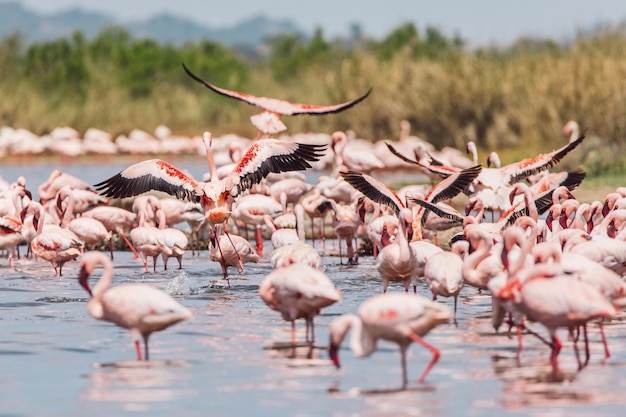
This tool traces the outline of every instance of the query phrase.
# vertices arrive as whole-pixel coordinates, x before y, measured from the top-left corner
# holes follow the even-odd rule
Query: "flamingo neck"
[[[213,182],[218,181],[217,169],[214,160],[211,150],[212,137],[210,133],[206,132],[204,134],[204,141],[207,154],[207,160],[211,177],[210,181]]]
[[[304,213],[304,209],[301,204],[297,204],[294,208],[294,212],[296,219],[296,230],[298,238],[301,242],[305,242],[305,236]]]
[[[351,350],[356,357],[366,357],[372,354],[376,348],[376,340],[366,328],[364,328],[362,320],[359,316],[352,314],[347,314],[337,319],[335,324],[338,331],[336,336],[338,344],[344,339],[348,331],[352,329],[349,345]]]
[[[103,270],[102,274],[96,285],[92,288],[92,296],[88,303],[88,311],[95,319],[102,319],[104,316],[104,309],[102,303],[102,297],[112,282],[113,272],[113,266],[111,262],[106,261],[103,259],[98,259],[96,265],[97,266],[102,266]]]
[[[464,258],[463,263],[463,275],[478,275],[476,269],[480,262],[487,258],[493,245],[491,244],[483,237],[480,241],[477,249],[473,252]]]

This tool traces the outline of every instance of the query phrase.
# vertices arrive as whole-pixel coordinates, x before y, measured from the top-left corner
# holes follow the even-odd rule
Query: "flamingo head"
[[[552,224],[554,219],[551,211],[549,211],[547,215],[545,220],[547,228],[552,232],[553,231],[553,227]]]
[[[466,205],[465,210],[465,215],[468,216],[470,216],[469,215],[475,207],[478,201],[477,199],[472,199],[474,200],[470,200],[470,202]]]
[[[563,208],[559,217],[559,224],[563,229],[567,229],[568,227],[568,226],[567,222],[568,218],[565,207]]]
[[[92,272],[89,268],[89,264],[82,264],[81,267],[78,278],[79,282],[80,285],[88,292],[90,296],[93,296],[88,280]]]
[[[617,230],[615,226],[615,220],[611,220],[607,228],[607,235],[611,238],[615,238],[617,233]]]

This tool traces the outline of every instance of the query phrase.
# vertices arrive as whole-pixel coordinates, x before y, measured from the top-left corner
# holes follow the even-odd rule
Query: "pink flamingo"
[[[348,331],[352,328],[350,347],[354,355],[358,357],[366,357],[370,355],[376,350],[377,341],[381,339],[393,342],[399,345],[401,356],[402,378],[402,389],[406,389],[408,382],[406,360],[406,352],[411,343],[415,342],[430,350],[433,356],[418,380],[422,383],[440,356],[440,350],[423,340],[424,336],[437,325],[449,322],[451,315],[450,310],[445,306],[418,295],[411,295],[404,293],[390,293],[371,297],[360,305],[356,314],[347,314],[340,317],[331,322],[329,330],[330,336],[329,356],[338,369],[340,367],[339,348]]]
[[[156,273],[156,269],[157,257],[162,253],[165,247],[165,237],[162,230],[154,226],[147,225],[146,220],[146,211],[140,210],[138,215],[139,219],[138,221],[139,225],[130,231],[130,238],[133,245],[138,252],[143,262],[146,272],[149,272],[147,257],[152,255],[153,259],[153,267]]]
[[[97,206],[83,213],[81,217],[86,217],[95,219],[101,222],[107,230],[118,234],[126,243],[133,253],[135,258],[139,256],[129,239],[125,236],[125,231],[129,231],[134,226],[136,219],[136,214],[120,207],[108,206]],[[110,238],[110,254],[112,260],[113,258],[113,242]]]
[[[53,224],[45,224],[45,219],[46,215],[43,206],[37,205],[28,207],[27,212],[33,210],[33,225],[36,232],[36,236],[31,242],[31,247],[34,254],[39,257],[51,263],[54,268],[55,276],[62,276],[62,268],[65,263],[78,257],[82,252],[83,244],[77,236],[69,230]]]
[[[111,260],[104,254],[97,252],[88,252],[83,255],[78,280],[80,285],[91,295],[86,307],[91,316],[97,319],[112,322],[118,326],[129,330],[134,341],[138,360],[142,360],[140,344],[140,336],[144,340],[144,360],[149,360],[148,338],[153,332],[160,331],[183,320],[191,319],[193,315],[191,311],[181,305],[165,292],[150,285],[144,284],[125,284],[109,289],[113,276],[113,266]],[[99,265],[103,267],[103,272],[96,286],[92,289],[89,284],[88,279]]]
[[[182,258],[188,243],[188,239],[186,234],[180,230],[172,227],[167,227],[167,220],[165,211],[161,209],[156,211],[157,224],[163,235],[163,239],[164,245],[162,249],[161,255],[164,265],[164,270],[167,270],[167,262],[170,257],[175,257],[179,264],[179,269],[182,269]]]
[[[295,319],[304,318],[306,322],[306,341],[313,344],[315,338],[313,318],[318,314],[322,308],[329,306],[341,300],[341,292],[336,289],[326,274],[308,265],[297,263],[273,270],[260,285],[259,294],[263,301],[272,309],[281,313],[284,320],[291,322],[291,341],[295,346]]]
[[[282,172],[310,168],[309,161],[317,161],[326,145],[310,145],[272,139],[258,140],[249,148],[227,178],[219,179],[216,173],[216,168],[211,151],[212,135],[206,131],[203,136],[211,178],[209,182],[200,182],[168,163],[158,159],[146,160],[130,166],[121,172],[95,186],[104,196],[119,198],[135,196],[151,190],[160,190],[178,198],[200,203],[205,213],[206,220],[215,233],[215,225],[224,224],[224,232],[229,236],[225,225],[230,216],[235,198],[259,182],[271,172]],[[218,245],[218,250],[223,250]]]
[[[389,281],[399,281],[404,283],[405,292],[408,292],[411,280],[414,276],[417,266],[417,259],[412,247],[406,237],[407,224],[411,223],[412,213],[408,208],[402,208],[398,215],[398,221],[399,227],[394,242],[382,248],[377,258],[377,270],[381,275],[383,282],[383,292],[386,293]]]
[[[615,316],[616,310],[606,297],[599,292],[594,286],[582,281],[575,280],[564,274],[562,269],[558,266],[553,264],[538,264],[532,267],[523,269],[508,281],[506,285],[496,294],[500,299],[513,301],[518,309],[530,320],[543,324],[547,329],[551,337],[551,346],[552,350],[550,362],[554,370],[559,369],[557,360],[562,344],[556,332],[559,327],[565,327],[572,333],[577,327],[586,325],[589,321],[600,318],[610,318]]]
[[[193,79],[207,88],[221,95],[243,101],[247,103],[261,108],[263,112],[257,115],[251,117],[252,124],[259,129],[258,139],[262,134],[267,134],[271,135],[286,130],[284,123],[280,120],[282,115],[320,115],[336,113],[346,110],[364,100],[370,94],[371,89],[359,98],[340,104],[324,106],[320,105],[302,104],[291,103],[287,101],[268,97],[257,97],[250,94],[224,89],[211,84],[203,80],[194,74],[183,64],[184,71]]]

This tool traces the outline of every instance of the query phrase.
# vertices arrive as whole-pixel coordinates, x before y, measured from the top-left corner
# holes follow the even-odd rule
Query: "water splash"
[[[180,295],[187,296],[192,294],[191,284],[191,280],[186,271],[181,271],[182,272],[168,282],[164,289],[168,293],[172,295]]]

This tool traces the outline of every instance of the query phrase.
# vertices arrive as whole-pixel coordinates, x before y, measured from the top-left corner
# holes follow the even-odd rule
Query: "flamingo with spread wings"
[[[190,77],[207,88],[221,95],[243,101],[251,105],[259,107],[263,109],[261,113],[251,117],[252,124],[259,129],[259,137],[263,134],[273,135],[287,129],[281,119],[281,115],[289,115],[294,116],[306,114],[309,115],[320,115],[336,113],[349,109],[365,99],[371,93],[371,88],[363,95],[356,99],[346,102],[334,105],[319,105],[291,103],[287,101],[279,99],[267,97],[259,97],[245,93],[221,88],[209,83],[195,75],[183,64],[182,64],[185,71]]]
[[[206,219],[214,231],[216,225],[225,224],[229,218],[234,200],[242,193],[261,181],[267,174],[311,168],[309,162],[318,161],[327,145],[314,145],[270,139],[261,140],[254,143],[227,177],[218,180],[211,150],[212,135],[205,131],[204,139],[211,176],[210,182],[201,182],[161,159],[151,159],[134,164],[110,178],[95,185],[96,189],[107,197],[120,198],[135,196],[151,190],[159,190],[181,199],[199,203],[204,210]]]

